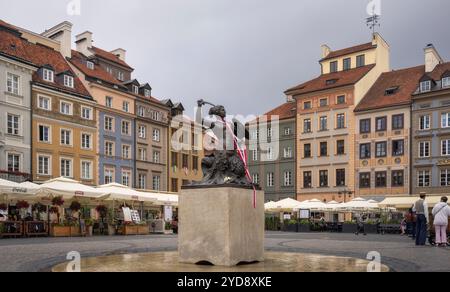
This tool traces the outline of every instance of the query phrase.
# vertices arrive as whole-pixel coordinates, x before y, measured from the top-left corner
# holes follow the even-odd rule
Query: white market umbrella
[[[274,203],[270,211],[277,212],[291,212],[295,210],[295,209],[299,209],[298,207],[300,203],[300,202],[290,198],[287,198],[280,201]]]
[[[267,203],[266,202],[264,206],[266,211],[270,210],[271,209],[275,208],[275,202],[273,201],[271,201]]]
[[[46,197],[51,198],[61,196],[65,199],[71,199],[75,197],[80,197],[93,198],[98,199],[105,195],[102,191],[98,190],[93,187],[81,184],[80,182],[70,179],[61,177],[54,179],[50,180],[41,185],[37,192],[37,197]]]
[[[369,210],[373,208],[373,204],[370,203],[366,200],[362,198],[355,198],[355,199],[349,202],[341,204],[342,205],[338,207],[337,210],[342,211],[350,211],[348,212],[357,211],[364,211]]]
[[[330,211],[334,211],[342,204],[336,201],[331,201],[326,204],[325,210]]]
[[[146,193],[137,191],[126,186],[116,183],[112,183],[105,185],[99,186],[96,190],[103,194],[102,199],[109,201],[126,201],[147,202],[155,202],[157,198],[149,197]]]
[[[175,194],[164,193],[154,192],[144,192],[145,195],[156,200],[153,204],[159,206],[170,206],[177,207],[178,205],[179,200],[179,196]]]
[[[313,211],[321,211],[326,210],[327,205],[321,201],[317,199],[313,199],[311,200],[299,203],[296,209],[298,210],[303,209]]]

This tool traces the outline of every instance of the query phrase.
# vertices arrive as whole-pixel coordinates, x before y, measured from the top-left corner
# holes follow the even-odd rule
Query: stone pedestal
[[[257,192],[257,208],[253,208],[253,190],[248,188],[224,186],[215,186],[211,187],[184,187],[179,198],[179,262],[195,264],[202,262],[208,262],[217,266],[234,266],[240,263],[260,262],[264,260],[264,194],[261,190]]]

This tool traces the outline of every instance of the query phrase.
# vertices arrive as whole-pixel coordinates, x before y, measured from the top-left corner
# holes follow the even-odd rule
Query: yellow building
[[[381,74],[390,70],[389,47],[379,34],[374,34],[371,42],[345,49],[333,51],[326,45],[322,46],[321,75],[314,79],[287,90],[285,94],[290,98],[294,98],[297,102],[297,135],[299,139],[297,150],[297,199],[301,201],[315,198],[325,201],[335,200],[342,202],[353,198],[355,190],[354,170],[355,166],[355,134],[356,126],[354,110],[359,103]]]

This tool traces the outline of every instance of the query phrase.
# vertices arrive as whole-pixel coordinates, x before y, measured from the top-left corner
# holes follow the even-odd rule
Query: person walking
[[[427,234],[429,218],[429,211],[427,202],[425,201],[426,197],[426,194],[421,194],[419,200],[415,202],[413,209],[413,212],[415,212],[417,218],[416,227],[416,246],[422,246],[426,245]]]
[[[447,237],[448,219],[450,216],[450,208],[448,205],[448,197],[442,197],[441,202],[439,203],[433,208],[432,213],[434,217],[434,223],[436,235],[436,239],[435,241],[437,247],[447,247]]]

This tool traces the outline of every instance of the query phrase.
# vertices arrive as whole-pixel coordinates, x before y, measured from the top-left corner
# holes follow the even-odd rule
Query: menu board
[[[122,210],[123,210],[124,218],[124,222],[133,222],[130,208],[127,207],[123,207]]]
[[[130,211],[131,213],[131,217],[133,222],[137,224],[139,224],[141,221],[139,213],[137,210],[132,210]]]
[[[172,206],[165,206],[164,209],[164,217],[166,222],[171,222],[173,218],[173,210]]]

